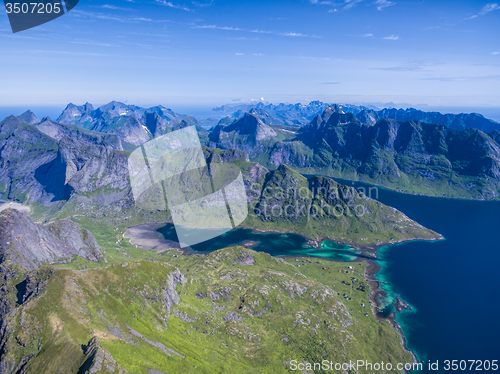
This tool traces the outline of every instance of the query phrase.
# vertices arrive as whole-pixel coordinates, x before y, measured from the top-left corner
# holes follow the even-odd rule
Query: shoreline
[[[203,254],[203,252],[198,252],[189,247],[181,248],[177,242],[172,241],[165,239],[162,234],[155,230],[166,225],[168,223],[145,223],[139,225],[127,227],[123,237],[130,240],[131,244],[141,247],[147,250],[155,249],[160,253],[167,250],[176,250],[180,251],[185,255]],[[408,242],[417,241],[427,241],[432,242],[446,239],[441,234],[440,237],[431,239],[421,238],[401,239],[401,240],[385,242],[361,244],[340,238],[335,239],[325,236],[319,236],[316,240],[304,234],[291,231],[284,231],[265,229],[253,228],[242,226],[238,226],[234,229],[246,229],[250,230],[254,233],[292,234],[301,236],[307,240],[307,244],[315,249],[321,249],[321,243],[327,240],[335,243],[349,246],[355,250],[364,251],[375,252],[382,247],[389,245],[396,245]],[[153,237],[149,236],[145,236],[148,232],[153,234]]]
[[[375,252],[380,248],[389,245],[395,245],[415,241],[428,241],[430,242],[442,240],[446,240],[447,239],[440,234],[437,234],[441,236],[434,238],[429,239],[423,238],[419,238],[403,239],[395,241],[362,244],[346,240],[342,238],[338,238],[334,239],[326,236],[320,236],[316,240],[304,234],[290,231],[283,231],[264,229],[244,227],[245,226],[239,226],[235,228],[239,228],[248,229],[255,233],[265,233],[288,234],[292,234],[299,235],[303,237],[309,241],[306,243],[316,249],[321,249],[321,243],[326,240],[336,242],[334,243],[340,244],[347,245],[357,250],[364,251],[368,251]]]
[[[168,250],[175,250],[181,252],[183,256],[202,255],[208,255],[205,253],[197,252],[188,247],[182,249],[178,243],[165,239],[161,233],[155,230],[165,225],[165,223],[147,223],[128,227],[122,237],[129,239],[131,244],[146,250],[156,250],[158,254]],[[406,339],[402,330],[401,326],[396,320],[396,312],[392,312],[385,318],[378,315],[379,308],[377,298],[387,296],[387,293],[379,286],[383,281],[375,279],[377,274],[382,268],[377,262],[377,256],[372,259],[365,257],[359,257],[352,261],[342,261],[347,263],[357,261],[365,261],[367,266],[363,275],[365,280],[368,284],[371,291],[369,297],[374,317],[380,323],[389,322],[393,328],[397,331],[401,339],[401,344],[404,350],[410,353],[414,359],[414,363],[419,363],[418,357],[416,353],[408,348]],[[320,248],[321,243],[325,240],[332,240],[327,237],[322,237],[316,241],[302,234],[291,232],[284,232],[273,230],[267,230],[252,228],[240,227],[238,228],[249,229],[256,233],[266,233],[293,234],[300,235],[307,239],[309,245],[316,244],[315,248]],[[377,249],[383,246],[400,244],[405,242],[418,240],[431,241],[444,240],[444,237],[433,239],[414,239],[402,240],[397,242],[379,243],[375,246],[367,245],[360,246],[361,248],[353,247],[358,250],[370,251],[376,253]],[[248,240],[238,245],[248,248],[251,248],[258,243]],[[306,257],[311,258],[319,258],[316,256],[312,256],[306,255],[280,256],[286,258]],[[352,245],[349,241],[333,240],[338,244]],[[341,262],[326,258],[321,259],[334,262]]]
[[[448,199],[455,200],[478,201],[486,201],[484,202],[493,201],[500,201],[500,197],[488,199],[482,198],[453,197],[445,196],[428,195],[428,194],[414,192],[414,193],[392,188],[381,185],[378,185],[358,179],[347,179],[335,176],[330,176],[330,175],[314,173],[312,174],[307,174],[299,173],[307,178],[310,176],[321,176],[333,179],[339,184],[344,185],[350,187],[354,187],[348,184],[353,182],[366,184],[367,186],[377,188],[384,189],[388,191],[394,192],[405,195],[419,196],[424,197],[433,198]],[[337,181],[338,178],[341,182]]]
[[[372,312],[376,319],[380,323],[389,322],[393,328],[397,331],[401,339],[401,343],[404,350],[410,353],[414,359],[414,363],[420,363],[417,354],[412,350],[408,348],[407,341],[405,337],[400,324],[396,320],[396,311],[392,312],[385,318],[378,315],[378,308],[377,297],[381,296],[386,298],[387,294],[380,286],[380,283],[384,283],[384,282],[373,278],[379,273],[382,268],[375,260],[364,259],[368,265],[365,270],[364,276],[369,285],[371,292],[369,299],[371,302]],[[404,370],[405,374],[409,371]]]

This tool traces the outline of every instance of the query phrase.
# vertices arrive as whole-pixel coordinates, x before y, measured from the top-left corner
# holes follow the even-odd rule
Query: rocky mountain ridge
[[[443,125],[455,129],[463,130],[469,128],[473,128],[478,129],[486,133],[496,130],[500,130],[500,123],[486,118],[480,114],[476,113],[444,114],[437,112],[426,112],[412,108],[403,109],[387,108],[378,111],[366,109],[356,114],[356,116],[360,122],[373,125],[378,121],[382,119],[393,119],[401,121],[418,121],[433,124]]]
[[[204,131],[197,121],[194,117],[179,114],[162,106],[157,106],[149,108],[143,108],[133,105],[128,105],[117,101],[113,101],[96,109],[89,102],[81,106],[77,106],[71,103],[65,108],[56,121],[60,123],[76,125],[85,129],[106,133],[114,133],[124,141],[134,146],[138,146],[156,137],[163,135],[167,132],[192,125],[197,126],[198,131]]]
[[[94,237],[89,231],[80,228],[73,222],[67,219],[50,223],[46,226],[35,223],[26,215],[14,209],[8,209],[0,212],[0,254],[1,263],[8,262],[14,265],[22,266],[28,272],[36,269],[43,263],[51,263],[68,262],[72,260],[75,255],[91,261],[99,261],[103,256]]]

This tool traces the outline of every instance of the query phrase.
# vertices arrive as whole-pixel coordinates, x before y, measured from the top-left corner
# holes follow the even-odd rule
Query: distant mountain
[[[374,123],[373,114],[366,109],[358,113],[346,112],[341,105],[332,105],[314,118],[309,124],[294,131],[278,126],[268,126],[255,115],[247,113],[244,117],[228,126],[220,125],[214,128],[209,135],[209,145],[223,149],[236,148],[248,152],[251,159],[271,169],[285,163],[305,174],[321,174],[353,180],[360,180],[407,192],[438,196],[460,197],[480,199],[500,199],[500,131],[492,131],[489,135],[475,128],[454,129],[447,126],[416,121],[406,121],[390,119],[382,119]],[[267,131],[263,141],[257,141],[255,136],[243,135],[242,124],[249,121],[255,124],[259,122],[259,128],[266,126],[276,134]],[[479,120],[485,118],[475,115],[468,117],[464,115],[456,118],[475,118]],[[379,111],[385,115],[395,115],[398,111]],[[420,112],[407,111],[409,116]]]
[[[138,146],[156,137],[163,135],[168,132],[192,125],[196,126],[199,132],[204,132],[204,129],[200,126],[194,117],[177,114],[171,110],[161,106],[157,106],[149,108],[142,108],[137,106],[124,104],[124,103],[113,101],[96,109],[89,102],[82,106],[77,106],[70,103],[58,118],[56,122],[67,124],[72,124],[87,129],[107,133],[114,133],[118,135],[120,139],[134,146]]]
[[[18,116],[19,119],[27,123],[32,125],[37,123],[41,121],[37,118],[37,116],[31,111],[29,110]]]
[[[313,101],[306,105],[300,104],[285,104],[281,103],[277,105],[267,103],[257,102],[224,105],[212,110],[230,114],[234,118],[241,118],[244,114],[248,112],[255,115],[265,123],[269,125],[301,126],[309,123],[316,115],[320,114],[326,109],[333,105],[317,101]],[[369,110],[365,107],[346,104],[334,104],[340,110],[357,114],[363,110]]]
[[[209,136],[209,146],[214,147],[227,149],[231,148],[235,148],[248,152],[252,158],[269,148],[269,141],[273,142],[277,134],[273,129],[264,123],[254,115],[247,113],[240,119],[227,126],[222,124],[217,125],[211,132]]]
[[[444,125],[456,129],[460,129],[475,128],[487,133],[496,130],[500,130],[500,124],[492,120],[488,119],[477,113],[463,114],[443,114],[436,112],[426,112],[411,108],[405,110],[391,108],[393,109],[385,109],[377,111],[366,109],[356,115],[360,122],[372,125],[381,119],[394,119],[402,121],[419,121],[434,124]]]
[[[303,172],[311,174],[318,173],[354,180],[360,180],[404,191],[431,195],[483,199],[500,198],[500,146],[496,132],[490,136],[477,129],[456,130],[442,125],[429,124],[416,121],[402,121],[390,119],[379,120],[375,125],[362,124],[352,113],[342,114],[335,111],[330,115],[317,116],[308,126],[302,127],[295,138],[276,142],[273,148],[269,150],[269,163],[277,166],[286,163]]]

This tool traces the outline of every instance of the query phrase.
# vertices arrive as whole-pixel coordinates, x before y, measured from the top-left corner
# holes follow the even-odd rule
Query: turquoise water
[[[408,342],[408,347],[416,352],[420,360],[424,361],[425,372],[435,372],[427,369],[427,363],[439,361],[439,372],[446,372],[443,365],[445,360],[500,360],[500,345],[498,341],[500,334],[500,298],[498,292],[500,281],[500,247],[499,243],[500,221],[500,201],[477,201],[436,198],[403,194],[379,188],[377,199],[402,211],[411,218],[443,235],[447,240],[435,242],[418,241],[384,247],[379,250],[379,263],[382,268],[376,278],[389,283],[381,286],[389,295],[389,301],[397,294],[414,308],[397,314],[397,319]],[[353,186],[367,188],[366,183],[339,181]],[[462,373],[471,371],[457,371]]]
[[[396,320],[400,324],[408,345],[424,363],[424,372],[432,372],[427,369],[428,360],[439,363],[439,370],[432,373],[444,372],[444,360],[500,360],[500,345],[498,341],[500,334],[500,299],[498,289],[500,282],[500,239],[500,201],[490,202],[436,198],[403,194],[378,188],[378,196],[372,195],[382,202],[398,209],[421,224],[442,234],[447,240],[433,242],[417,241],[383,247],[379,251],[378,262],[382,270],[375,276],[384,283],[380,285],[389,295],[384,301],[387,306],[383,312],[387,314],[394,310],[392,303],[398,295],[413,308],[397,314]],[[303,236],[291,234],[254,233],[250,230],[237,229],[215,239],[194,246],[195,251],[208,252],[251,240],[259,243],[252,249],[266,252],[274,256],[292,256],[303,255],[321,257],[339,261],[350,261],[360,255],[347,246],[328,241],[323,243],[320,249],[310,248]],[[175,231],[171,225],[159,230],[167,239],[176,240]],[[368,185],[357,182],[340,181],[347,184],[368,189]]]
[[[321,243],[321,248],[317,249],[312,247],[307,244],[307,239],[300,235],[294,234],[264,233],[256,233],[249,229],[243,229],[239,228],[228,232],[218,237],[190,247],[194,250],[201,253],[209,253],[213,251],[235,245],[239,245],[248,241],[256,242],[256,245],[252,247],[253,250],[265,252],[275,256],[303,256],[320,257],[337,261],[352,261],[356,259],[358,255],[350,246],[340,244],[330,241],[325,241]],[[168,240],[177,241],[177,236],[173,225],[169,224],[157,230]]]

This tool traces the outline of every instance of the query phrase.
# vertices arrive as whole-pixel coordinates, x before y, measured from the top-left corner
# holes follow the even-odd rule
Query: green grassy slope
[[[100,373],[123,370],[133,373],[148,373],[148,369],[169,373],[275,373],[288,372],[287,365],[292,359],[301,362],[319,362],[325,359],[335,362],[363,359],[375,362],[412,362],[412,356],[402,349],[400,335],[386,322],[380,323],[374,318],[369,305],[369,290],[363,281],[352,282],[351,276],[361,279],[366,263],[339,263],[289,258],[285,260],[238,247],[215,251],[208,256],[174,257],[167,251],[157,258],[163,261],[140,261],[110,265],[105,268],[82,271],[60,269],[49,279],[43,294],[20,307],[7,323],[12,332],[6,344],[9,357],[16,365],[24,356],[36,355],[27,365],[27,373],[76,373],[90,356],[83,354],[89,342],[102,361]],[[354,272],[346,273],[348,264],[356,267]]]

